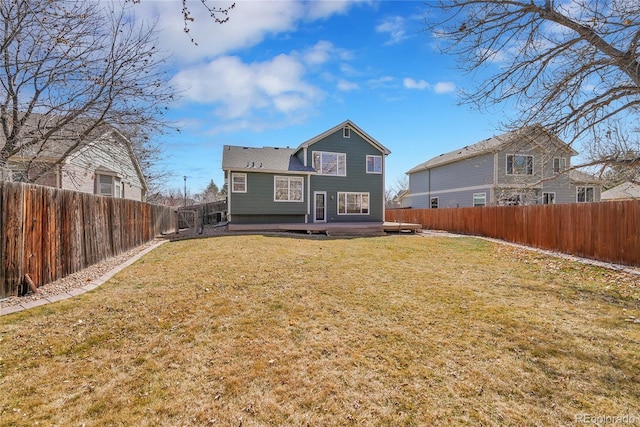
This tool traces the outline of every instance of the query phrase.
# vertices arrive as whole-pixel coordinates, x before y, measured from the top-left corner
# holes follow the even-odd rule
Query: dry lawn
[[[284,236],[230,236],[168,243],[155,250],[99,288],[83,296],[0,318],[0,425],[169,425],[269,426],[274,425],[572,425],[585,414],[594,417],[633,417],[640,423],[640,322],[640,291],[637,278],[472,238],[401,236],[349,239]]]

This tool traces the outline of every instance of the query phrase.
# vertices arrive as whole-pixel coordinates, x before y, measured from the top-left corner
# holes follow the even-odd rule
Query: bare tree
[[[590,164],[615,165],[639,165],[640,160],[618,156],[630,152],[616,145],[617,141],[610,137],[614,127],[627,133],[629,142],[637,128],[640,104],[640,2],[625,0],[438,0],[429,16],[426,27],[442,42],[442,51],[455,55],[461,69],[481,77],[477,85],[463,94],[463,102],[474,104],[482,108],[510,101],[519,114],[502,124],[508,129],[520,128],[530,124],[539,123],[571,144],[580,141],[591,153],[600,155],[591,159]]]
[[[42,170],[34,167],[39,154],[55,155],[50,166],[56,166],[71,152],[86,144],[95,134],[108,125],[116,126],[138,143],[137,152],[145,151],[148,134],[163,127],[162,115],[173,95],[166,78],[160,67],[165,60],[155,47],[155,27],[135,22],[126,6],[119,8],[116,3],[91,2],[82,0],[55,2],[44,0],[14,0],[1,2],[0,9],[3,25],[0,32],[0,131],[4,144],[0,149],[0,167],[6,166],[10,157],[18,154],[24,159],[28,177],[33,181]]]
[[[208,0],[199,0],[201,4],[215,23],[221,24],[226,23],[230,19],[229,14],[230,11],[235,8],[235,2],[231,3],[226,7],[214,6],[209,3]],[[191,2],[187,0],[182,0],[182,13],[184,25],[183,30],[185,34],[190,35],[190,28],[189,24],[195,21],[190,6]],[[131,2],[135,4],[139,3],[143,0],[126,0],[127,2]],[[194,38],[190,37],[192,43],[197,44]]]

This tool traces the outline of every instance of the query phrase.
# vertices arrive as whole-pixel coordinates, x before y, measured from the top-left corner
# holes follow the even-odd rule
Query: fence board
[[[554,251],[615,263],[640,267],[640,201],[620,201],[614,202],[562,204],[557,205],[511,206],[473,208],[425,209],[394,209],[386,211],[386,221],[419,223],[426,229],[443,230],[458,233],[484,236]]]
[[[0,185],[0,298],[23,293],[26,289],[23,278],[27,273],[38,287],[87,267],[102,260],[121,253],[152,239],[157,235],[175,232],[176,220],[172,208],[127,200],[110,198],[33,185],[5,182]]]

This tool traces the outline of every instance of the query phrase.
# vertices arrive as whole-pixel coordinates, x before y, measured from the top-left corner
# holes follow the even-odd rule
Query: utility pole
[[[184,180],[184,207],[188,206],[187,205],[187,176],[183,176]]]

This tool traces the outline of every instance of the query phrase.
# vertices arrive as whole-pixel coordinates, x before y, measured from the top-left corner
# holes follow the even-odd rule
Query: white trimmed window
[[[509,175],[533,175],[533,156],[529,155],[522,155],[514,154],[512,155],[507,155],[506,160],[506,173]]]
[[[114,175],[96,174],[95,194],[111,197],[118,198],[122,198],[122,183],[120,178]]]
[[[372,174],[382,174],[382,157],[374,155],[366,155],[366,172]]]
[[[343,130],[343,138],[350,138],[350,130],[352,130],[348,127],[344,127]]]
[[[556,193],[554,192],[543,192],[543,204],[555,204]]]
[[[247,193],[247,175],[244,173],[232,173],[232,192],[237,193]]]
[[[338,215],[369,215],[369,193],[345,192],[338,192]]]
[[[313,151],[313,167],[317,173],[323,175],[346,176],[346,153],[318,152]]]
[[[556,174],[560,173],[566,169],[566,158],[562,157],[558,157],[553,159],[553,172]]]
[[[476,207],[481,207],[486,206],[486,193],[474,193],[473,196],[473,206]]]
[[[439,198],[437,197],[431,197],[430,200],[430,207],[433,209],[435,209],[439,207]]]
[[[274,176],[274,201],[281,202],[303,202],[303,177]]]
[[[594,187],[580,186],[579,186],[575,188],[577,193],[576,196],[576,201],[579,203],[589,202],[593,202],[594,200],[595,191]]]

